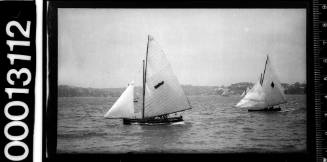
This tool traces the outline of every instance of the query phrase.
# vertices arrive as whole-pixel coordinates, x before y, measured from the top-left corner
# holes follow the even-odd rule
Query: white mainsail
[[[268,106],[272,106],[284,103],[286,103],[286,99],[283,91],[284,91],[272,67],[269,57],[267,57],[266,70],[263,76],[263,79],[262,86],[266,96],[266,102]]]
[[[118,99],[113,105],[107,112],[104,116],[104,117],[109,118],[132,118],[134,115],[134,104],[133,100],[134,96],[134,87],[133,83],[130,83],[126,89]]]
[[[159,46],[155,41],[153,37],[149,35],[148,44],[148,48],[146,68],[145,107],[144,105],[144,117],[150,117],[168,114],[189,109],[191,108],[187,98],[184,93],[184,92],[172,70],[171,66],[168,61],[164,53]]]
[[[284,103],[286,103],[286,99],[281,86],[280,82],[274,72],[272,66],[271,62],[268,56],[267,57],[267,58],[264,72],[260,79],[260,81],[255,84],[247,93],[236,106],[236,107],[247,108],[251,107],[252,108],[264,108]]]

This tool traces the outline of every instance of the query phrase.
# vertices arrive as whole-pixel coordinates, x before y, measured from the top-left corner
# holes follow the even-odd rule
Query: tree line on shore
[[[125,88],[87,88],[65,85],[58,85],[58,97],[115,97],[119,97]],[[253,85],[253,83],[247,82],[240,82],[242,83],[237,83],[226,86],[201,86],[185,85],[181,85],[186,95],[221,95],[227,90],[230,95],[239,95],[243,93],[247,88],[247,87],[251,88]],[[297,82],[292,84],[284,83],[281,84],[284,89],[285,94],[306,94],[306,84]],[[142,94],[142,87],[135,87],[135,96],[141,98]]]

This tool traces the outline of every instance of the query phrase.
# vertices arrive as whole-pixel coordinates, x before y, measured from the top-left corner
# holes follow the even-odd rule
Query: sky
[[[179,82],[183,85],[210,86],[227,86],[234,83],[243,82],[257,82],[264,68],[265,60],[268,53],[278,79],[283,83],[306,82],[306,9],[300,9],[95,9],[77,9],[66,8],[58,10],[58,84],[86,87],[103,88],[125,87],[129,82],[134,81],[137,87],[142,85],[142,60],[145,58],[148,34],[152,35],[166,55]]]

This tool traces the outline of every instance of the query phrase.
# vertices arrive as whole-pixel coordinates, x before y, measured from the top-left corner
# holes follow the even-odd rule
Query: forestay
[[[189,103],[177,79],[172,70],[171,66],[168,61],[164,53],[156,42],[152,36],[149,36],[148,52],[146,68],[146,85],[144,115],[144,117],[150,117],[168,114],[189,109],[191,108]]]

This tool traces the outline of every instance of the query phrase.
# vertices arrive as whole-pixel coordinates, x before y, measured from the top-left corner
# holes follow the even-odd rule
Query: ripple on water
[[[243,130],[244,133],[250,133],[254,132],[255,129],[248,127],[244,127]]]
[[[291,101],[285,107],[285,112],[271,113],[250,113],[246,110],[233,107],[240,99],[236,97],[223,97],[211,95],[213,96],[189,96],[193,109],[183,112],[184,124],[176,125],[147,126],[133,125],[123,125],[121,120],[116,120],[104,119],[102,115],[114,103],[117,98],[94,97],[90,98],[86,97],[62,98],[58,98],[58,143],[57,147],[60,152],[102,152],[106,153],[121,152],[168,152],[172,150],[175,152],[188,152],[192,153],[203,152],[256,152],[275,151],[287,152],[306,149],[306,109],[305,96],[296,95],[292,96],[287,95],[287,99]]]

